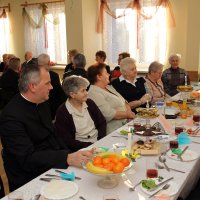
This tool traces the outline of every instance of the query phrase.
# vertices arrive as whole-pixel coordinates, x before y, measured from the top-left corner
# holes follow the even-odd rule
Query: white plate
[[[42,187],[41,192],[42,195],[46,198],[50,200],[64,200],[75,195],[78,191],[78,186],[75,182],[63,180],[52,180],[52,181]]]
[[[187,149],[181,157],[182,157],[183,161],[192,161],[197,159],[198,158],[198,154],[195,152]],[[180,160],[176,154],[172,153],[172,151],[168,151],[167,153],[168,157],[172,158],[172,159],[180,161]]]
[[[168,189],[160,191],[159,193],[154,196],[160,196],[158,195],[165,194],[171,196],[175,195],[178,191],[178,185],[173,181],[169,181],[168,184],[170,184],[170,187]],[[142,184],[140,184],[140,187],[146,194],[151,195],[160,189],[165,185],[167,184],[167,183],[165,184],[164,184],[157,188],[156,190],[150,191],[143,187],[142,188]]]

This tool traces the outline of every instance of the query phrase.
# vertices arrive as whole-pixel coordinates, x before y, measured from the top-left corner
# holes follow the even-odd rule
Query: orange
[[[111,162],[106,164],[102,167],[108,170],[112,171],[114,167],[114,163]]]
[[[123,163],[119,162],[113,167],[113,172],[116,173],[121,173],[124,169],[125,167]]]
[[[95,164],[96,167],[104,168],[104,165],[102,164]]]
[[[131,161],[127,158],[123,158],[119,160],[121,161],[120,162],[124,164],[125,167],[129,166],[130,162]]]
[[[102,164],[105,164],[103,165],[110,163],[110,158],[107,157],[102,159]]]
[[[108,157],[112,163],[118,163],[119,162],[119,158],[118,157],[114,155],[111,155]]]
[[[94,156],[93,163],[95,166],[101,164],[102,164],[102,157],[100,156],[96,156],[95,158]]]

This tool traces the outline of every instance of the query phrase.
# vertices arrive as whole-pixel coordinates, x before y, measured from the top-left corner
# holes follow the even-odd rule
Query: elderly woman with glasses
[[[67,147],[74,151],[84,148],[90,145],[98,140],[102,138],[106,135],[106,120],[97,106],[91,99],[88,99],[88,95],[87,88],[89,84],[88,80],[80,76],[73,75],[64,79],[63,86],[64,91],[68,97],[67,101],[60,106],[57,111],[56,116],[56,120],[55,125],[57,132],[60,137],[64,142]]]
[[[130,107],[126,101],[112,86],[108,85],[109,83],[109,75],[107,72],[105,64],[99,64],[88,67],[88,78],[91,84],[89,91],[89,96],[97,105],[103,114],[106,119],[107,123],[107,134],[108,134],[122,126],[123,124],[127,122],[127,119],[133,119],[136,115],[132,112]]]
[[[163,84],[161,80],[162,73],[163,69],[163,65],[160,63],[156,61],[154,62],[152,62],[149,66],[148,73],[145,78],[148,90],[148,92],[151,96],[152,97],[151,102],[152,103],[159,101],[164,101],[165,99],[165,98],[169,97],[164,90]]]

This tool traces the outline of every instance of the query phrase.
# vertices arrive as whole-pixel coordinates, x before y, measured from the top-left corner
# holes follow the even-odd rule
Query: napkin
[[[194,120],[190,119],[188,120],[184,123],[186,126],[193,126],[193,121]]]
[[[58,174],[60,175],[61,178],[62,176],[62,179],[70,181],[74,181],[75,179],[75,175],[73,171],[72,173],[64,174],[66,173],[62,173]]]
[[[180,146],[181,145],[190,144],[191,143],[191,139],[189,137],[185,132],[182,132],[178,135],[177,140]]]
[[[158,119],[159,121],[166,131],[167,132],[172,132],[172,129],[171,131],[172,127],[170,123],[169,123],[163,115],[159,115]]]

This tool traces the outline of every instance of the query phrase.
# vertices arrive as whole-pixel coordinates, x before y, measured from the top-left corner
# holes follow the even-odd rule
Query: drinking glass
[[[155,160],[151,157],[146,157],[146,177],[149,178],[157,178],[158,176],[158,171],[157,167],[155,163]]]
[[[182,133],[184,129],[182,124],[175,124],[175,135],[177,135],[181,133],[181,131]]]
[[[194,114],[193,117],[194,125],[199,126],[200,124],[200,113],[196,113],[198,114]]]
[[[169,142],[169,148],[171,149],[175,149],[179,147],[178,141],[174,140],[173,140]]]

